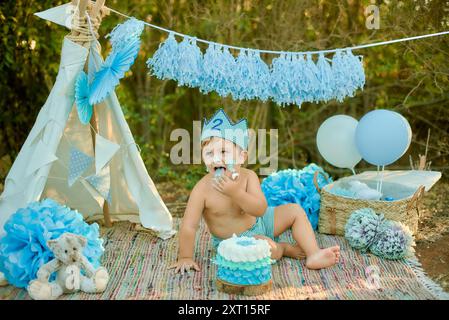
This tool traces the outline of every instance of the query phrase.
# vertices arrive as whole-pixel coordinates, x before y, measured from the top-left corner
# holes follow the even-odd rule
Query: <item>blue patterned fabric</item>
[[[75,148],[71,147],[70,152],[69,171],[68,184],[71,187],[81,175],[90,167],[94,160],[94,158],[89,156]]]
[[[111,199],[110,184],[110,172],[109,167],[105,167],[98,175],[92,175],[86,178],[86,182],[87,180],[91,186],[97,190],[104,199],[109,203],[111,203],[112,197]]]

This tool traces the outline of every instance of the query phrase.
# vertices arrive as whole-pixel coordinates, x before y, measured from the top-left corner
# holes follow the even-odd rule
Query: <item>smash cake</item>
[[[271,248],[266,240],[243,236],[239,237],[235,235],[228,239],[221,241],[217,249],[217,253],[214,262],[217,266],[217,288],[221,291],[228,293],[238,293],[248,295],[260,294],[271,289],[272,283],[272,276],[271,265],[273,261],[271,258]]]

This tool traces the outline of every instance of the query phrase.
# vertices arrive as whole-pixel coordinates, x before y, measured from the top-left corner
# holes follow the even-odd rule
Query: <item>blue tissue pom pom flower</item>
[[[415,243],[411,232],[408,227],[401,223],[400,222],[387,220],[382,225],[379,232],[379,235],[370,248],[371,253],[383,258],[393,260],[402,259],[412,255],[414,252],[414,247]]]
[[[5,233],[0,239],[0,272],[3,272],[9,283],[20,288],[25,288],[30,281],[37,278],[37,272],[41,266],[53,259],[54,255],[47,245],[47,241],[57,238],[67,232],[83,236],[87,239],[87,244],[83,252],[84,256],[92,263],[95,268],[100,267],[100,259],[104,251],[103,241],[99,236],[99,226],[95,223],[90,225],[85,222],[81,214],[50,199],[46,199],[39,202],[32,202],[25,208],[18,209],[7,221],[4,226]]]
[[[320,195],[313,182],[314,175],[316,171],[320,172],[317,179],[318,185],[321,188],[333,181],[322,168],[312,163],[300,170],[292,169],[281,170],[272,174],[263,180],[261,186],[263,192],[267,200],[269,206],[277,206],[289,203],[297,203],[304,209],[314,230],[317,230],[320,205]]]
[[[368,251],[369,247],[375,240],[384,219],[382,215],[377,215],[372,209],[368,208],[364,208],[355,211],[351,214],[345,226],[345,237],[353,248],[358,249],[364,252]]]

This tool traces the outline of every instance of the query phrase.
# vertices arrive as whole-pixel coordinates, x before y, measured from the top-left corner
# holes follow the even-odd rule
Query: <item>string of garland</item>
[[[255,49],[242,49],[236,58],[232,55],[228,46],[215,43],[210,43],[204,55],[198,46],[195,38],[185,36],[179,44],[171,32],[168,37],[159,47],[153,56],[147,60],[147,64],[153,75],[162,80],[168,79],[177,81],[180,86],[197,87],[204,94],[214,91],[223,97],[230,96],[236,100],[259,99],[264,102],[269,99],[282,106],[293,104],[300,106],[304,102],[320,102],[335,99],[341,102],[347,97],[353,97],[357,89],[362,89],[365,83],[365,76],[361,56],[355,56],[350,49],[337,50],[331,60],[326,58],[323,53],[319,53],[315,60],[310,52],[305,54],[300,53],[286,52],[273,59],[270,67],[262,60],[260,51]]]

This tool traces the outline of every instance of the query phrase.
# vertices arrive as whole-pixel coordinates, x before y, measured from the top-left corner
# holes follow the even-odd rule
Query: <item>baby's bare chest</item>
[[[218,214],[240,213],[241,210],[239,205],[230,197],[213,188],[212,183],[208,189],[209,190],[205,190],[205,211],[210,214]],[[239,188],[246,192],[247,181],[243,180],[239,182]]]

